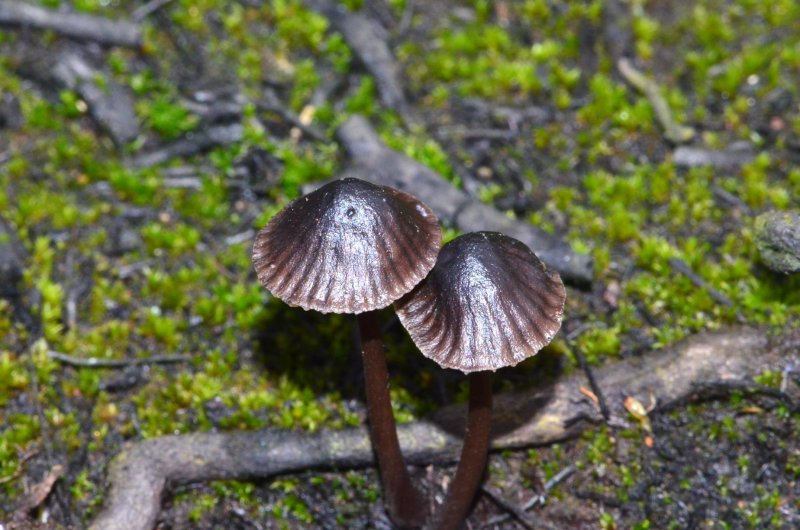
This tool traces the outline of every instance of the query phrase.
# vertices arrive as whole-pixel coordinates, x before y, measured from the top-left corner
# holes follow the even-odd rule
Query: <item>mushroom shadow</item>
[[[256,331],[252,337],[253,361],[257,368],[268,372],[277,378],[286,377],[300,387],[307,388],[317,396],[338,392],[344,399],[360,399],[360,390],[363,386],[359,356],[357,334],[355,330],[355,319],[350,315],[323,314],[315,311],[306,311],[288,306],[276,298],[271,298],[267,304],[263,319],[255,327]]]
[[[364,401],[364,387],[363,366],[355,315],[326,314],[290,307],[273,297],[267,304],[263,319],[256,326],[257,331],[251,338],[254,363],[257,369],[264,370],[277,377],[285,376],[294,383],[308,389],[318,396],[338,392],[344,400]],[[456,393],[461,376],[447,374],[420,354],[405,332],[390,307],[379,312],[389,365],[391,387],[407,396],[413,396],[418,406],[413,412],[422,415],[449,401],[449,397]]]

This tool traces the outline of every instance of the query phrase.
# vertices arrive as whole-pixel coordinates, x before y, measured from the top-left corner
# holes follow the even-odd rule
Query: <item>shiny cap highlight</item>
[[[478,232],[460,236],[442,248],[435,266],[423,282],[395,304],[400,319],[421,352],[441,366],[467,372],[493,370],[514,365],[533,355],[550,342],[560,328],[566,293],[559,275],[545,266],[526,245],[516,239],[494,232]]]

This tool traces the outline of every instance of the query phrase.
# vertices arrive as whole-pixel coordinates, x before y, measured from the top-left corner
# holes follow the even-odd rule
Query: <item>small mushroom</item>
[[[411,290],[433,268],[441,243],[441,231],[437,219],[430,209],[412,195],[352,178],[347,178],[330,183],[293,202],[277,214],[257,235],[253,250],[254,267],[261,284],[274,295],[290,305],[324,312],[357,313],[364,360],[365,384],[371,437],[376,452],[389,514],[399,527],[420,526],[427,513],[425,500],[412,485],[400,451],[389,393],[388,373],[375,310],[385,307]]]
[[[484,472],[489,447],[491,414],[491,373],[500,368],[515,365],[536,353],[550,342],[560,328],[566,289],[557,273],[548,270],[529,248],[519,241],[499,233],[479,232],[464,235],[451,241],[442,248],[435,266],[423,282],[395,304],[399,318],[422,353],[445,368],[454,368],[469,374],[470,391],[465,439],[458,468],[442,509],[433,517],[432,528],[455,529],[465,519]]]

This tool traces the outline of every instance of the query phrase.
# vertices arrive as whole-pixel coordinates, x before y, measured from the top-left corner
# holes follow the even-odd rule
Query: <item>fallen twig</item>
[[[175,158],[192,156],[215,147],[229,145],[240,140],[245,132],[242,123],[235,122],[210,125],[189,133],[182,138],[154,150],[139,154],[129,161],[130,165],[136,168],[149,167],[163,163]]]
[[[589,256],[575,253],[566,243],[528,223],[510,218],[493,208],[471,197],[442,178],[438,173],[406,156],[387,147],[364,117],[356,115],[348,119],[337,131],[337,137],[350,154],[354,165],[350,171],[355,175],[378,184],[390,186],[413,193],[430,206],[436,215],[445,222],[464,231],[492,230],[502,232],[522,241],[534,250],[543,261],[558,271],[566,282],[576,285],[590,284],[592,276]]]
[[[588,381],[592,392],[596,398],[596,403],[600,410],[603,417],[606,422],[610,419],[610,413],[604,396],[602,390],[598,385],[592,369],[587,362],[580,348],[575,348],[574,351],[580,366],[586,375]]]
[[[569,465],[560,471],[545,483],[543,493],[532,498],[525,504],[522,506],[523,510],[528,510],[538,504],[544,504],[545,502],[546,496],[552,489],[574,473],[576,469],[574,465]]]
[[[216,479],[264,478],[303,470],[325,468],[347,469],[373,465],[373,454],[365,428],[355,428],[339,431],[323,431],[313,434],[270,430],[242,433],[204,433],[156,438],[126,445],[109,467],[110,488],[105,507],[89,527],[94,530],[150,530],[157,520],[162,495],[167,486]],[[712,333],[703,333],[663,350],[599,367],[595,373],[598,385],[615,398],[623,395],[643,397],[653,395],[662,410],[665,404],[693,398],[704,387],[714,388],[721,381],[739,381],[746,385],[765,369],[778,370],[798,362],[796,350],[788,354],[784,345],[798,338],[796,333],[768,340],[761,329],[743,328]],[[493,448],[517,448],[556,442],[576,435],[602,418],[595,409],[576,397],[586,381],[582,374],[575,373],[547,387],[534,389],[518,394],[497,396],[493,438]],[[411,464],[449,462],[457,458],[464,421],[463,406],[451,406],[433,415],[430,420],[400,425],[399,436],[404,455]],[[625,415],[620,399],[611,399],[612,414]]]
[[[54,84],[59,88],[65,88],[76,92],[84,102],[89,114],[100,127],[105,130],[117,145],[123,145],[135,139],[139,135],[138,120],[135,114],[133,96],[129,89],[114,81],[92,66],[79,51],[67,48],[57,54],[53,54],[43,49],[30,50],[21,58],[19,70],[22,74],[34,79],[46,87],[52,88]]]
[[[722,305],[729,307],[733,306],[733,301],[726,295],[713,287],[692,269],[686,262],[681,259],[672,257],[668,261],[671,267],[677,272],[683,275],[693,283],[697,287],[706,291],[713,300]]]
[[[81,358],[50,350],[47,356],[52,359],[71,366],[78,367],[101,368],[126,368],[132,366],[152,364],[170,364],[188,362],[192,360],[192,357],[188,355],[159,355],[143,358],[121,359],[104,359],[92,357],[88,358]]]
[[[0,0],[0,24],[29,27],[54,31],[73,38],[98,42],[104,44],[137,48],[142,45],[142,32],[139,24],[123,21],[116,21],[93,15],[50,10],[16,0]]]
[[[408,122],[410,121],[408,108],[400,80],[400,69],[386,42],[385,31],[372,20],[356,12],[350,12],[342,6],[329,0],[306,0],[307,6],[328,18],[333,28],[340,32],[357,57],[374,78],[383,104],[395,111]]]
[[[174,0],[152,0],[133,10],[132,16],[133,20],[140,22],[163,7],[172,2]]]
[[[520,507],[523,514],[535,506],[540,505],[544,505],[546,501],[546,497],[552,489],[574,473],[576,469],[574,465],[569,465],[562,470],[545,483],[543,492],[539,495],[535,495],[527,502]],[[486,527],[500,523],[510,519],[513,515],[505,514],[501,514],[489,520],[484,526]]]
[[[511,514],[526,528],[530,530],[544,529],[545,530],[552,530],[556,528],[539,517],[533,514],[526,513],[524,509],[520,506],[506,498],[499,490],[485,484],[481,486],[481,490],[495,502],[505,510]]]
[[[671,111],[657,84],[642,73],[635,69],[627,58],[622,58],[617,63],[618,70],[626,81],[646,96],[653,108],[657,119],[664,130],[664,137],[671,142],[677,144],[688,142],[696,134],[693,128],[681,125],[675,121]]]
[[[678,166],[688,167],[709,166],[717,168],[736,168],[752,161],[755,156],[755,152],[751,149],[741,148],[737,149],[715,150],[685,146],[679,146],[673,153],[673,163]]]

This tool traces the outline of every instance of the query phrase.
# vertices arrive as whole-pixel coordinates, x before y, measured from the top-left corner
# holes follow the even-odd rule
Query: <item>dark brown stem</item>
[[[389,391],[389,380],[383,344],[380,335],[379,325],[375,311],[358,314],[364,363],[366,393],[370,434],[374,450],[376,454],[387,508],[391,519],[399,528],[412,528],[421,526],[427,516],[426,501],[417,489],[413,486],[400,449]]]
[[[469,373],[470,390],[466,431],[460,459],[457,470],[444,503],[438,513],[434,515],[431,524],[425,527],[439,530],[455,530],[461,526],[469,511],[484,474],[488,454],[491,426],[492,392],[491,388],[492,372],[484,371]]]

